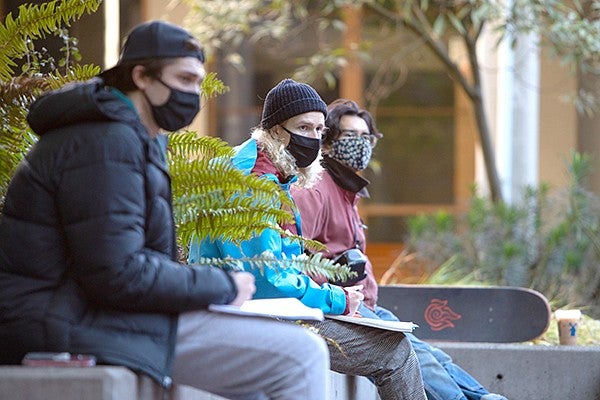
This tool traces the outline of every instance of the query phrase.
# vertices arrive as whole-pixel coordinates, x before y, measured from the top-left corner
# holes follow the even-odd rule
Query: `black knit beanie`
[[[265,99],[260,126],[265,129],[269,129],[274,126],[281,123],[294,116],[313,111],[322,112],[326,117],[327,113],[327,106],[316,91],[308,84],[297,82],[291,79],[284,79],[269,91]]]

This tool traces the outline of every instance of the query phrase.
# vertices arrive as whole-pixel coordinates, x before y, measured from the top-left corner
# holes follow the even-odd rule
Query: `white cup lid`
[[[556,310],[555,312],[555,316],[557,320],[560,319],[580,319],[581,317],[581,311],[576,309],[572,309],[568,310],[565,309],[561,310]]]

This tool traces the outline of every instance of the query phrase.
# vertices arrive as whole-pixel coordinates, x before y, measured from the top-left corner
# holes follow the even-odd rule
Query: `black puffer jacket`
[[[147,374],[169,387],[177,324],[177,313],[203,308],[210,303],[229,303],[237,294],[230,275],[218,269],[205,267],[191,268],[177,263],[169,177],[164,167],[158,147],[148,136],[132,106],[105,87],[99,78],[45,95],[33,104],[27,120],[40,139],[19,167],[10,185],[0,223],[0,363],[18,363],[27,351],[65,351],[94,354],[100,363],[122,365]]]

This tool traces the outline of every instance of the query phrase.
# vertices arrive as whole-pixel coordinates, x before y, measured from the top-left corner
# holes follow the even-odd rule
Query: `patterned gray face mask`
[[[338,161],[357,171],[365,169],[367,167],[372,155],[372,147],[369,138],[362,136],[353,136],[351,137],[343,137],[333,142],[332,147],[332,157]]]

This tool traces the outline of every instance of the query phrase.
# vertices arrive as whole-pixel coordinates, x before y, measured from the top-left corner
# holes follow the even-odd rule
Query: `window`
[[[454,200],[454,144],[453,83],[444,73],[433,71],[410,71],[405,84],[381,102],[376,111],[377,126],[384,135],[375,149],[374,157],[381,165],[381,172],[376,174],[372,171],[366,172],[366,177],[371,181],[367,212],[369,223],[369,241],[402,241],[405,231],[404,219],[421,205],[453,204]],[[400,218],[397,224],[386,221],[393,216],[394,220]],[[402,205],[410,206],[402,209]]]

